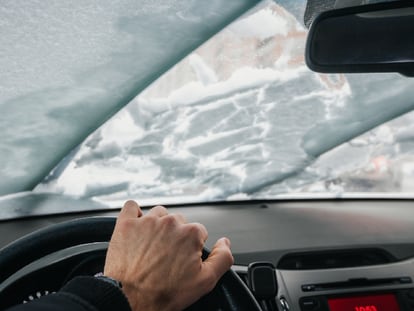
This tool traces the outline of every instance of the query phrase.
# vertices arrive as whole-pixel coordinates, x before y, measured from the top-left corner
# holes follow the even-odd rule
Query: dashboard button
[[[306,284],[308,285],[302,285],[302,291],[307,292],[314,291],[315,289],[315,285],[311,284]]]
[[[319,308],[319,303],[317,299],[313,298],[304,298],[300,300],[301,309],[304,311],[310,311],[317,310],[318,306]]]
[[[401,277],[399,280],[401,284],[407,284],[412,283],[412,279],[409,277]]]

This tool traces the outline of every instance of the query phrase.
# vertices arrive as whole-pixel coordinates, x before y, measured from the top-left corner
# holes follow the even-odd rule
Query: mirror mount
[[[305,55],[306,63],[311,70],[324,73],[354,73],[377,72],[397,72],[410,77],[414,77],[414,1],[400,1],[344,8],[323,12],[313,21],[308,36]]]

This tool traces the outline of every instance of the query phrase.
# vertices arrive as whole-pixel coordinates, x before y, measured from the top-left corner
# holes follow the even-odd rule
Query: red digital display
[[[381,294],[383,295],[378,295],[356,296],[352,297],[332,298],[328,300],[330,311],[400,311],[395,295],[391,294]]]

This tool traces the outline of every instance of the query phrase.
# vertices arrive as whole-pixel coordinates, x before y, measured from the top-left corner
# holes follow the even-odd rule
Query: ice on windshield
[[[318,193],[375,192],[399,191],[413,192],[414,170],[414,159],[408,155],[414,148],[412,126],[414,117],[412,113],[390,122],[386,122],[414,109],[414,81],[395,74],[357,75],[324,75],[310,72],[305,65],[303,55],[307,31],[301,22],[304,4],[299,1],[285,2],[281,5],[269,0],[225,29],[171,69],[131,102],[128,106],[93,134],[57,167],[35,191],[49,191],[90,198],[115,206],[129,198],[138,199],[142,204],[171,203],[252,198],[275,198],[283,194]]]
[[[159,76],[225,26],[255,5],[260,0],[213,0],[207,1],[185,0],[130,0],[116,1],[108,0],[36,1],[15,0],[0,2],[0,108],[0,162],[0,195],[31,190],[55,167],[64,156],[77,146],[90,134],[129,102]]]

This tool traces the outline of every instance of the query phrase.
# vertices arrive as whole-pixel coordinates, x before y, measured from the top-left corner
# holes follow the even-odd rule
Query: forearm
[[[114,310],[121,311],[131,311],[130,307],[126,298],[120,289],[104,281],[91,277],[77,277],[64,286],[58,293],[50,295],[29,303],[15,306],[6,311],[110,311]]]

